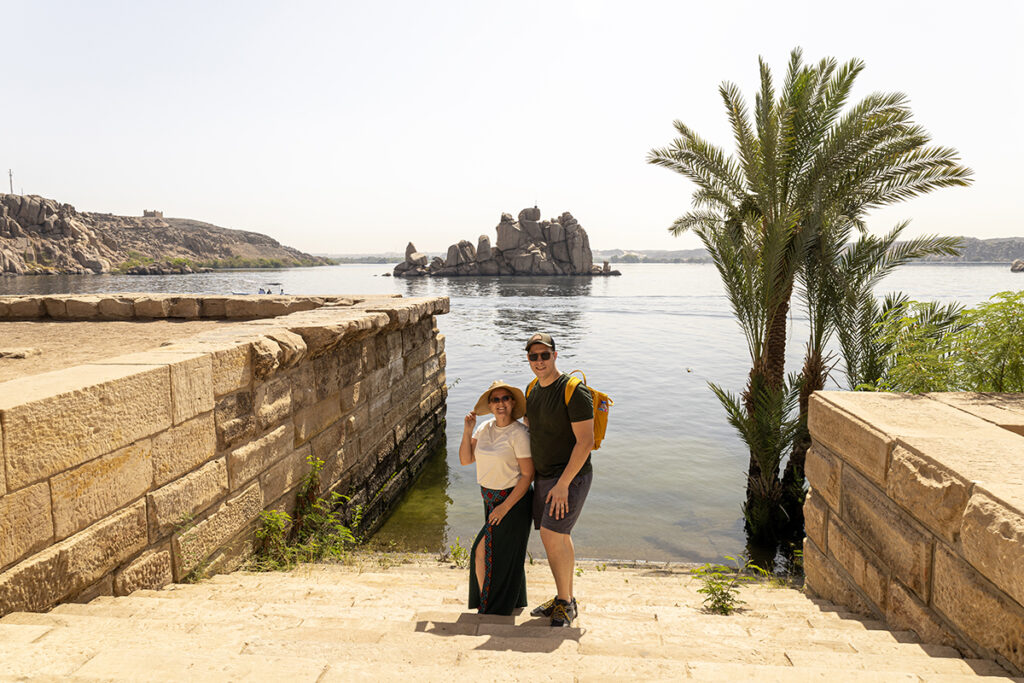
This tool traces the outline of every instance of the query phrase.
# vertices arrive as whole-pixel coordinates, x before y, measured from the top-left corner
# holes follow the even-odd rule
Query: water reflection
[[[448,523],[448,510],[453,500],[448,496],[449,484],[449,472],[446,447],[442,446],[428,459],[419,477],[371,541],[371,546],[410,552],[436,552],[444,547]]]
[[[438,278],[424,277],[403,279],[405,294],[411,296],[443,295],[453,297],[490,297],[515,298],[534,297],[584,297],[590,295],[593,287],[594,278],[588,277],[542,276],[495,276],[491,277],[476,276],[472,277],[450,277]]]

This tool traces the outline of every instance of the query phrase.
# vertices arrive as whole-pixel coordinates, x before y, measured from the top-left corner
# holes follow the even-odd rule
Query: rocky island
[[[501,275],[620,275],[619,271],[611,269],[606,261],[603,266],[595,266],[587,232],[569,212],[564,212],[560,217],[542,221],[540,209],[536,207],[521,210],[516,221],[509,213],[503,213],[497,227],[497,242],[492,248],[488,235],[480,235],[476,246],[465,239],[448,247],[447,258],[435,257],[431,261],[426,254],[417,252],[411,241],[406,250],[405,260],[394,268],[393,274],[399,277]]]
[[[142,217],[117,216],[112,214],[80,212],[73,206],[35,195],[0,194],[0,274],[78,274],[120,272],[132,274],[188,273],[207,268],[254,267],[282,267],[324,265],[328,261],[283,245],[268,236],[253,232],[229,229],[189,219],[164,218],[161,211],[146,211]]]

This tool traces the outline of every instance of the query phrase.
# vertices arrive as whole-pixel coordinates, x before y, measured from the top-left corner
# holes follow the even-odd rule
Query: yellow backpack
[[[610,407],[615,404],[608,395],[588,385],[585,374],[580,370],[574,370],[569,373],[569,379],[566,385],[564,401],[567,407],[576,386],[582,382],[588,388],[592,395],[594,412],[594,443],[593,450],[599,449],[606,432]],[[525,394],[527,398],[539,379],[535,378],[528,384]],[[579,373],[583,379],[571,376],[575,373]]]

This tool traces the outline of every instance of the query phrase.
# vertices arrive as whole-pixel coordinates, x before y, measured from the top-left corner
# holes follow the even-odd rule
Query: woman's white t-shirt
[[[500,490],[515,486],[521,475],[517,458],[531,458],[529,431],[522,423],[515,421],[504,427],[497,426],[496,421],[491,419],[478,426],[472,437],[478,441],[474,449],[478,484],[486,488]]]

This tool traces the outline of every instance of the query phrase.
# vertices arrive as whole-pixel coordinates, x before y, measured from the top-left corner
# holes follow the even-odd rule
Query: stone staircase
[[[381,680],[450,681],[454,680],[603,681],[609,680],[794,681],[932,681],[1013,680],[996,662],[962,658],[953,648],[919,644],[912,632],[895,632],[793,590],[760,584],[742,588],[743,610],[729,617],[702,614],[698,581],[681,568],[612,567],[586,562],[576,588],[581,614],[574,628],[555,629],[525,613],[515,617],[480,616],[466,611],[467,571],[442,565],[423,555],[397,562],[387,555],[357,559],[352,565],[308,565],[287,573],[218,575],[201,583],[138,591],[127,597],[100,597],[87,604],[62,604],[46,614],[14,613],[0,619],[0,680],[229,680],[346,681]],[[532,605],[547,599],[555,590],[546,564],[527,566]]]

